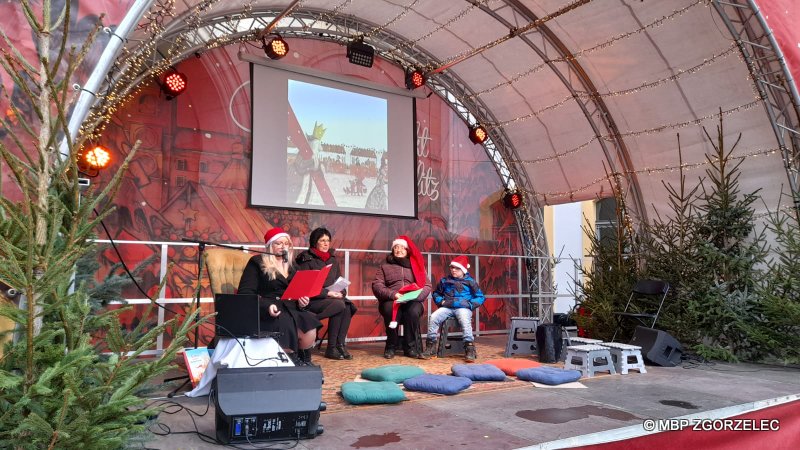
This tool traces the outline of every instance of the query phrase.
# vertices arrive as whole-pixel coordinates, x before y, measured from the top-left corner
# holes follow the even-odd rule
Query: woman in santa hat
[[[307,296],[290,300],[279,300],[288,286],[290,262],[293,258],[293,246],[289,234],[279,227],[273,227],[264,236],[267,254],[257,254],[250,259],[243,272],[237,293],[242,294],[257,294],[267,300],[260,302],[261,327],[263,331],[273,331],[283,333],[276,339],[285,350],[293,350],[299,363],[304,364],[311,364],[311,350],[316,338],[316,330],[321,324],[314,314],[306,309],[310,300]]]
[[[387,337],[384,357],[388,359],[393,358],[401,343],[398,334],[398,325],[402,325],[404,332],[401,346],[406,357],[419,358],[421,353],[420,319],[424,312],[423,302],[431,292],[432,287],[427,277],[423,257],[414,243],[407,236],[401,235],[392,242],[392,252],[376,272],[376,277],[372,284],[373,293],[379,302],[379,311],[384,320]]]

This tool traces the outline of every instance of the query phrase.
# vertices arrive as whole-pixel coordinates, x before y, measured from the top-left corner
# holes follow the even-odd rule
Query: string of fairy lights
[[[415,39],[405,41],[388,51],[387,53],[394,56],[398,56],[402,50],[413,48],[426,39],[438,32],[449,27],[453,24],[465,17],[473,10],[481,7],[493,0],[481,0],[469,2],[469,6],[459,12],[421,36]]]
[[[176,0],[157,0],[137,27],[146,35],[137,47],[124,46],[120,59],[126,61],[123,67],[117,65],[107,92],[97,95],[102,98],[101,107],[91,109],[82,131],[100,135],[113,115],[125,101],[140,92],[144,86],[133,81],[142,78],[142,73],[157,76],[173,66],[173,62],[191,43],[186,34],[177,35],[160,60],[152,57],[157,51],[156,44],[163,38],[170,18],[176,17]],[[485,124],[489,130],[514,125],[555,110],[572,101],[614,97],[637,94],[676,82],[685,76],[694,74],[737,53],[737,42],[727,48],[703,59],[700,63],[675,71],[669,76],[643,82],[635,86],[600,93],[581,91],[529,113],[511,119]],[[453,97],[463,104],[515,83],[546,68],[548,64],[572,61],[613,46],[627,39],[669,23],[683,16],[699,5],[708,5],[708,0],[696,0],[691,3],[630,31],[621,33],[565,56],[547,60],[483,90],[475,92],[463,98]],[[572,148],[540,158],[514,161],[529,166],[555,160],[590,148],[591,144],[601,139],[610,141],[625,137],[637,137],[693,126],[711,118],[733,114],[759,105],[762,99],[756,100],[730,109],[688,121],[661,124],[647,129],[593,136],[587,141]],[[445,59],[443,63],[430,63],[424,68],[430,72],[437,65],[445,67],[532,30],[544,23],[588,3],[593,0],[576,0],[552,13],[518,28],[499,38]],[[469,1],[466,6],[421,36],[401,43],[385,53],[396,55],[415,46],[486,5],[492,0]],[[180,18],[187,24],[187,33],[197,33],[205,23],[204,14],[220,0],[206,0],[189,8]],[[416,10],[420,0],[412,0],[398,13],[380,25],[372,27],[362,37],[376,36]],[[529,193],[544,199],[576,196],[608,178],[601,177],[573,190],[561,192]],[[344,10],[353,4],[353,0],[343,0],[330,10],[313,16],[316,21],[330,23],[342,15]],[[213,48],[254,39],[257,31],[248,36],[230,37],[214,37],[208,40],[207,47]],[[617,175],[671,171],[681,167],[669,166],[655,169],[647,168]],[[242,4],[240,17],[252,17],[254,1],[250,0]],[[775,148],[741,156],[752,157],[776,153]],[[314,22],[306,21],[301,25],[305,29],[313,27]]]
[[[518,81],[542,70],[552,63],[556,63],[573,61],[600,50],[609,48],[613,46],[617,43],[632,36],[651,30],[665,24],[670,21],[682,16],[691,9],[705,2],[705,0],[696,0],[696,1],[667,15],[654,20],[645,25],[634,30],[619,34],[585,49],[579,50],[569,55],[563,57],[546,60],[522,72],[515,74],[507,80],[498,83],[491,87],[476,92],[469,98],[475,98],[492,92],[502,87],[514,84]]]
[[[574,95],[570,94],[555,103],[548,105],[528,114],[509,120],[498,122],[489,122],[485,124],[489,128],[506,127],[504,126],[541,116],[542,113],[554,110],[577,99],[588,100],[594,98],[610,98],[633,94],[660,87],[665,86],[678,80],[684,75],[688,75],[698,73],[702,69],[726,58],[738,50],[736,43],[732,43],[725,51],[704,59],[702,63],[693,66],[687,69],[680,69],[670,76],[651,81],[645,82],[640,85],[615,91],[609,91],[601,93],[591,93],[584,91],[579,91]]]
[[[689,171],[718,163],[719,158],[710,158],[702,162],[690,163],[684,163],[676,165],[668,165],[656,168],[652,167],[646,167],[636,170],[615,172],[610,174],[598,177],[591,181],[575,189],[568,191],[555,191],[545,192],[539,191],[535,192],[529,191],[525,191],[528,195],[538,197],[542,199],[544,204],[549,204],[550,200],[563,198],[574,199],[576,195],[586,191],[598,184],[614,180],[614,177],[621,177],[635,175],[651,174],[680,171]],[[748,153],[734,156],[729,156],[728,159],[733,160],[742,160],[764,156],[769,156],[781,152],[781,148],[769,148],[756,150]]]

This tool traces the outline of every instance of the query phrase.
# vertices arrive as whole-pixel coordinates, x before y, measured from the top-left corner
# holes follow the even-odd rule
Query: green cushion
[[[396,383],[400,383],[409,378],[417,376],[425,373],[423,369],[417,366],[403,365],[388,365],[379,367],[363,369],[361,373],[362,378],[373,381],[390,381]]]
[[[395,383],[387,381],[379,382],[346,382],[342,384],[341,389],[342,395],[347,402],[354,405],[363,404],[380,404],[397,403],[406,400],[405,392]]]

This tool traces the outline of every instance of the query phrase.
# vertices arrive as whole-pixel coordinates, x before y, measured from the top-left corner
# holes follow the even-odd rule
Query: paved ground
[[[581,380],[586,389],[542,389],[531,385],[502,391],[471,394],[467,392],[448,397],[439,397],[387,406],[364,406],[343,411],[322,413],[320,420],[325,432],[316,438],[299,441],[295,448],[304,449],[471,449],[503,449],[523,447],[586,434],[641,424],[645,418],[670,418],[790,395],[800,394],[800,369],[747,364],[686,364],[676,368],[648,367],[648,373],[597,377]],[[151,430],[168,434],[161,436],[153,435],[145,447],[161,449],[199,449],[218,448],[217,444],[204,442],[194,431],[214,436],[214,405],[207,406],[208,398],[177,397],[171,400],[178,404],[159,416]],[[238,448],[289,448],[296,442],[262,442],[254,446],[244,445]],[[482,343],[504,347],[505,336],[480,337]],[[381,344],[362,344],[359,348],[381,352]],[[200,413],[207,410],[206,415],[191,417],[184,408]]]

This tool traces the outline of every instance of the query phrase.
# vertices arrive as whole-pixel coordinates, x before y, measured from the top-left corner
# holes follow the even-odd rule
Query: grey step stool
[[[583,345],[568,346],[564,368],[568,370],[579,370],[584,377],[593,377],[596,372],[601,372],[608,371],[611,375],[616,374],[615,368],[610,351],[610,348],[595,344],[587,344]]]
[[[639,371],[639,373],[647,373],[641,352],[641,347],[633,345],[621,343],[610,342],[598,344],[609,348],[616,370],[621,374],[627,374],[630,369],[634,369]],[[633,362],[629,361],[632,357],[635,361]]]
[[[505,358],[515,354],[528,355],[536,354],[536,329],[539,323],[539,318],[533,317],[512,317],[507,340],[507,345],[504,354]]]
[[[575,345],[598,344],[602,344],[603,342],[602,340],[579,337],[570,337],[570,345]]]
[[[451,331],[460,331],[460,325],[458,321],[455,317],[449,317],[441,326],[439,333],[437,356],[442,357],[455,354],[464,354],[463,332],[456,336],[451,335]]]

